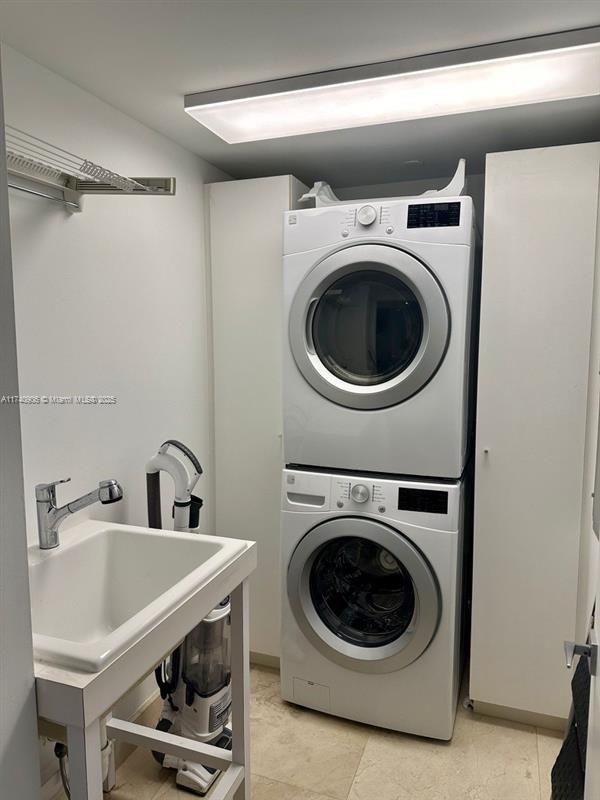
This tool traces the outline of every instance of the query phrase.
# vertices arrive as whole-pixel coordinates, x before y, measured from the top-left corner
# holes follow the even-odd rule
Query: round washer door
[[[347,247],[325,258],[314,267],[299,286],[290,309],[289,336],[292,353],[299,370],[316,391],[333,402],[346,407],[365,410],[383,408],[400,403],[416,393],[428,382],[438,368],[445,354],[450,330],[450,317],[445,296],[439,284],[429,269],[412,255],[389,245],[371,244]]]
[[[435,635],[441,613],[441,603],[437,581],[427,560],[409,540],[396,530],[382,523],[365,518],[345,517],[325,521],[309,531],[298,544],[290,559],[287,576],[287,593],[295,619],[306,636],[323,655],[345,667],[365,672],[384,673],[397,670],[416,660],[426,649]]]

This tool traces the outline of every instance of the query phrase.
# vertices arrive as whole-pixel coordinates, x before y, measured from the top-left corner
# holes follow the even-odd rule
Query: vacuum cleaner
[[[184,641],[154,672],[164,704],[156,729],[231,750],[232,737],[231,729],[228,725],[231,708],[231,660],[230,653],[231,631],[230,601],[228,596],[200,622],[186,637]],[[176,440],[168,440],[163,443],[154,457],[146,465],[148,516],[149,527],[162,529],[160,471],[168,472],[174,482],[173,527],[175,531],[193,532],[198,528],[200,511],[203,501],[191,493],[202,473],[202,468],[196,456],[187,446]],[[164,767],[177,770],[176,784],[203,797],[220,774],[220,770],[154,751],[153,757]]]

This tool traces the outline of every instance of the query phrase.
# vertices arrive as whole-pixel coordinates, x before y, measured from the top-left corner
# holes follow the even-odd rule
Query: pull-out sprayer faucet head
[[[123,490],[120,484],[115,479],[110,479],[108,480],[104,480],[99,483],[98,497],[102,504],[108,504],[116,502],[123,498]]]

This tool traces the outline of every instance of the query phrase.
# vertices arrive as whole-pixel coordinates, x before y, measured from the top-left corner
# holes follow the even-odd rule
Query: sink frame
[[[257,564],[256,543],[247,541],[241,552],[205,581],[180,605],[173,609],[137,642],[97,673],[84,673],[41,662],[35,662],[35,673],[38,717],[66,727],[70,759],[71,800],[102,800],[102,766],[101,745],[104,723],[108,737],[217,766],[225,772],[211,790],[211,800],[250,800],[249,761],[249,619],[248,578]],[[217,748],[180,737],[162,733],[153,729],[112,718],[111,709],[127,691],[146,677],[227,594],[231,595],[231,631],[233,744],[231,753],[225,753]]]

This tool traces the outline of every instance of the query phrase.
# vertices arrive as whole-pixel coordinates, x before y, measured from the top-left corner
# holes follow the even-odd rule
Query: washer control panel
[[[366,502],[370,499],[370,495],[369,488],[363,484],[357,483],[351,486],[351,496],[354,501],[361,504]]]
[[[449,482],[445,483],[414,479],[396,479],[371,475],[335,474],[288,468],[283,473],[282,511],[287,512],[350,516],[369,515],[386,521],[403,522],[440,531],[458,531],[463,489],[461,482]]]
[[[428,523],[435,528],[451,531],[456,524],[457,514],[462,488],[460,484],[441,484],[415,480],[397,480],[367,476],[331,476],[331,510],[349,514],[368,514],[416,524]]]
[[[335,505],[338,509],[355,510],[359,509],[364,512],[385,513],[390,506],[392,493],[384,483],[363,478],[355,480],[348,478],[334,478],[332,495]]]

